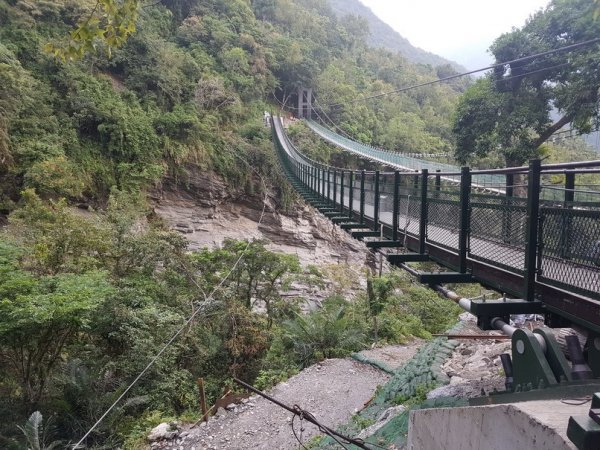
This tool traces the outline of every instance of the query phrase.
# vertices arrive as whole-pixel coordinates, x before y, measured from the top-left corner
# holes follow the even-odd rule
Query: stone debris
[[[168,440],[172,440],[176,438],[179,434],[180,427],[178,423],[172,422],[174,423],[162,423],[155,427],[150,433],[147,438],[148,441],[156,444],[158,440],[159,441]],[[158,446],[153,444],[152,447],[154,448]]]
[[[405,411],[406,407],[402,405],[398,405],[387,409],[378,417],[376,423],[362,430],[356,437],[358,439],[366,439],[374,434],[379,430],[386,425],[393,419]]]

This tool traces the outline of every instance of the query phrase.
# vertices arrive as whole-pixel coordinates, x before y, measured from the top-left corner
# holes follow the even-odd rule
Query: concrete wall
[[[410,412],[408,450],[550,450],[576,449],[565,435],[570,415],[585,415],[589,412],[590,404],[578,405],[568,405],[560,401],[535,401],[514,404],[453,408],[445,408],[418,410]]]

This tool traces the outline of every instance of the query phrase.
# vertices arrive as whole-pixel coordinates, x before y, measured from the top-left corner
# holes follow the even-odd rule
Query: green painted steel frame
[[[373,172],[373,217],[367,218],[365,209],[366,197],[366,171],[360,171],[360,194],[359,211],[353,211],[354,180],[358,173],[348,170],[349,177],[350,201],[345,209],[343,192],[346,184],[343,169],[340,183],[341,197],[338,203],[338,169],[320,165],[303,157],[291,158],[284,146],[292,145],[284,138],[283,131],[273,126],[273,136],[284,170],[295,186],[307,199],[346,225],[346,229],[359,239],[382,236],[390,240],[371,242],[370,247],[390,247],[406,245],[408,251],[415,251],[416,260],[432,260],[457,271],[444,274],[422,274],[422,281],[429,283],[453,279],[457,282],[478,281],[501,290],[519,294],[532,305],[523,304],[523,310],[538,309],[537,297],[541,295],[546,313],[556,314],[600,333],[600,308],[595,308],[585,297],[600,300],[600,292],[586,291],[560,293],[553,286],[571,290],[568,286],[545,279],[539,272],[544,256],[539,217],[541,208],[549,212],[557,203],[540,199],[542,166],[539,160],[531,160],[528,172],[528,197],[525,206],[522,199],[512,197],[514,180],[513,173],[506,173],[506,196],[500,197],[471,191],[471,174],[468,168],[462,168],[459,192],[460,217],[459,224],[459,249],[454,249],[430,242],[427,238],[427,205],[429,201],[444,202],[440,175],[435,175],[432,194],[428,192],[427,171],[406,174],[413,177],[413,185],[419,194],[409,197],[421,204],[419,232],[398,229],[399,203],[402,198],[406,199],[408,194],[401,194],[399,188],[403,174],[394,173],[393,193],[394,197],[393,219],[391,226],[379,222],[381,188],[380,184],[382,173],[378,171]],[[470,253],[471,230],[470,225],[472,208],[479,208],[527,211],[525,259],[526,263],[520,288],[517,284],[520,271],[492,259],[481,258]],[[563,212],[568,206],[585,208],[600,206],[589,202],[573,202],[574,175],[567,174]],[[499,313],[519,310],[518,306],[511,305],[503,311],[501,305]],[[487,264],[490,270],[486,272],[480,269],[477,260]],[[503,235],[508,233],[507,215],[503,220]],[[508,287],[504,288],[504,282],[497,283],[503,277],[511,279]],[[600,211],[590,212],[600,219]],[[324,204],[332,208],[331,214],[325,209]],[[317,173],[310,171],[314,167],[320,168]],[[409,254],[406,261],[415,257]],[[503,236],[498,236],[498,242],[502,241]],[[570,225],[567,219],[565,229]],[[498,273],[490,278],[491,273]],[[585,296],[580,299],[577,294]]]

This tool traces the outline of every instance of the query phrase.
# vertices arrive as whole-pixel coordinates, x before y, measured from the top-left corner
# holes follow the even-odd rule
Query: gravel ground
[[[369,360],[376,361],[384,364],[391,369],[396,369],[414,356],[418,349],[425,341],[421,339],[415,338],[405,345],[394,345],[360,351],[360,354]]]
[[[297,404],[303,409],[312,413],[324,424],[333,428],[350,421],[353,415],[364,408],[374,395],[375,389],[389,380],[389,375],[375,367],[349,358],[327,360],[311,367],[272,389],[269,394],[290,406]],[[230,405],[229,411],[222,409],[206,424],[193,428],[188,425],[179,430],[174,439],[155,442],[149,446],[154,450],[170,449],[189,450],[295,449],[300,447],[292,432],[292,414],[261,397],[254,396],[237,405]],[[475,319],[467,314],[463,314],[460,334],[476,334],[486,336],[486,339],[462,341],[441,368],[450,377],[450,384],[431,391],[427,398],[447,397],[470,398],[496,389],[503,390],[504,380],[498,355],[510,351],[510,341],[498,339],[498,332],[483,332],[476,327]],[[417,338],[406,345],[389,346],[361,351],[363,357],[391,368],[396,368],[408,361],[425,342]],[[320,433],[314,425],[305,422],[301,441],[305,442]],[[300,424],[297,418],[295,424],[296,432],[300,434]]]
[[[331,427],[336,426],[347,421],[369,401],[377,387],[387,381],[389,376],[376,368],[348,359],[332,359],[313,366],[272,389],[269,394],[290,406],[297,404],[303,409],[313,413],[319,421]],[[292,414],[262,398],[255,396],[228,412],[222,410],[205,425],[190,429],[185,427],[176,439],[169,441],[161,441],[150,445],[154,449],[176,449],[180,450],[223,449],[239,450],[246,449],[292,449],[298,447],[298,441],[294,438],[291,428]],[[318,434],[317,427],[305,422],[303,436],[303,442]],[[299,421],[295,419],[296,429],[299,434]]]

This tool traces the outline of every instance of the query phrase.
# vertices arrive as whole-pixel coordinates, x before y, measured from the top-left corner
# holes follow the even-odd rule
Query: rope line
[[[156,362],[160,357],[192,322],[200,312],[212,306],[210,302],[214,300],[213,296],[224,284],[240,263],[245,255],[251,243],[249,240],[246,246],[225,277],[222,278],[220,282],[207,297],[205,294],[205,299],[204,303],[196,308],[192,313],[188,319],[167,342],[138,375],[84,435],[73,447],[73,450],[81,448],[83,442],[110,413],[137,383]],[[268,197],[268,193],[264,179],[256,169],[251,166],[249,162],[234,152],[232,152],[236,157],[248,165],[248,167],[258,175],[263,185],[264,192],[263,207],[259,218],[258,225],[260,225],[265,216]],[[194,282],[198,287],[198,283]]]

